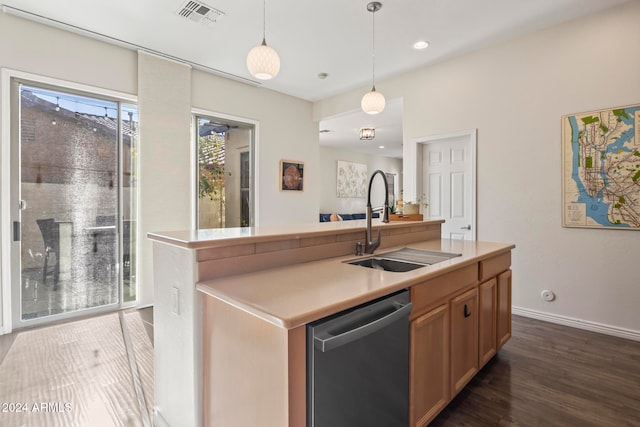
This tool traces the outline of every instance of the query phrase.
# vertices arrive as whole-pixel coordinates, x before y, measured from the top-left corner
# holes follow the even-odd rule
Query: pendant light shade
[[[385,107],[386,102],[384,96],[379,92],[375,90],[375,85],[370,92],[366,93],[363,97],[361,101],[361,107],[364,112],[368,114],[377,114],[383,111]]]
[[[276,77],[280,69],[280,59],[278,53],[266,43],[266,0],[263,1],[263,39],[261,44],[250,50],[246,61],[248,69],[252,76],[261,80],[268,80]]]
[[[372,13],[373,17],[372,57],[373,61],[373,67],[372,90],[363,96],[361,103],[361,107],[364,112],[368,114],[378,114],[384,110],[386,102],[382,93],[376,91],[375,84],[375,13],[382,8],[382,4],[379,2],[370,2],[367,6],[367,10]]]
[[[251,49],[247,57],[247,67],[250,73],[256,78],[262,80],[268,80],[274,78],[278,73],[280,69],[280,59],[278,54],[274,49],[267,45],[264,39],[263,43]]]

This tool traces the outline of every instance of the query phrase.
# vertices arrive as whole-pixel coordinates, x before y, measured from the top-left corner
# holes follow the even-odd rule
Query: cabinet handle
[[[468,306],[466,303],[464,306],[464,317],[466,318],[470,316],[471,316],[471,312],[469,311]]]

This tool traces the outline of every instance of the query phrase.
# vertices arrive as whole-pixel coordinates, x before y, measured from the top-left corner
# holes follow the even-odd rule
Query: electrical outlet
[[[550,290],[543,290],[541,294],[542,299],[547,302],[550,302],[554,300],[555,298],[555,294]]]

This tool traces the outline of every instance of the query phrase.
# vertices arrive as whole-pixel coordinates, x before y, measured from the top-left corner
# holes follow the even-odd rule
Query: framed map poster
[[[562,116],[563,227],[605,228],[627,230],[640,230],[640,104]]]

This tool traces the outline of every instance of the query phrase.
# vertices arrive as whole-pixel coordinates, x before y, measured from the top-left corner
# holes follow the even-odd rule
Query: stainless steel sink
[[[405,272],[441,262],[460,256],[462,254],[436,251],[432,251],[410,248],[401,248],[403,249],[380,254],[370,257],[356,260],[344,261],[349,264],[387,271],[398,272]]]
[[[348,264],[361,266],[380,270],[396,272],[404,272],[423,267],[426,265],[393,260],[377,257],[370,257],[362,259],[347,262]]]
[[[445,261],[460,256],[460,253],[452,253],[437,251],[431,251],[406,247],[399,250],[379,254],[376,256],[383,258],[428,265],[430,265]]]

